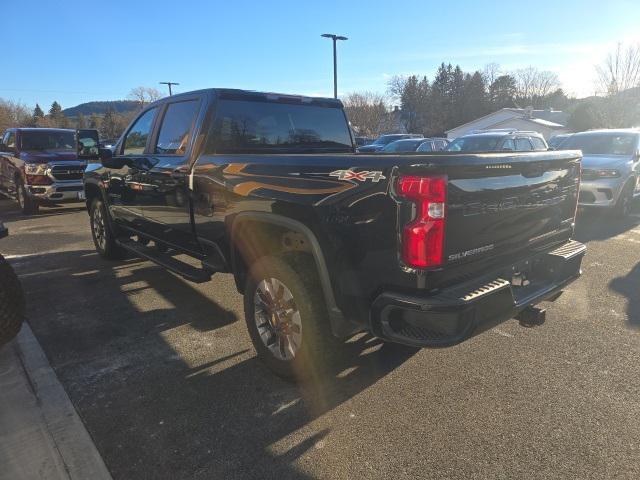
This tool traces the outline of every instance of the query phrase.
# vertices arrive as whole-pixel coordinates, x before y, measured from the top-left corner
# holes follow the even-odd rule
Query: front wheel
[[[115,235],[109,219],[106,207],[100,199],[94,199],[91,204],[90,213],[90,220],[92,237],[96,250],[102,258],[113,260],[123,258],[124,254],[124,250],[117,244]]]
[[[20,283],[14,271],[7,261],[0,254],[0,346],[4,345],[15,337],[20,330],[24,320],[25,312],[25,303],[23,291]]]
[[[16,194],[18,203],[21,210],[23,214],[28,215],[33,215],[38,213],[39,209],[39,205],[36,200],[27,194],[26,189],[22,181],[18,181],[17,186]]]
[[[250,337],[260,359],[277,374],[288,379],[304,379],[321,374],[336,356],[340,348],[339,342],[331,333],[326,307],[313,260],[308,255],[296,254],[286,254],[278,257],[266,256],[259,259],[251,266],[248,276],[244,296],[245,317]]]
[[[630,215],[632,210],[633,200],[633,190],[634,190],[632,185],[626,185],[621,193],[615,208],[617,216],[622,217],[626,217]]]

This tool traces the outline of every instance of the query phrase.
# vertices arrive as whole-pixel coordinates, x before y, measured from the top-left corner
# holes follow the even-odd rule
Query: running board
[[[133,240],[117,240],[118,245],[135,255],[149,260],[166,269],[194,283],[203,283],[210,280],[212,273],[204,269],[198,268],[176,259],[169,255],[159,252],[153,248],[148,247]]]

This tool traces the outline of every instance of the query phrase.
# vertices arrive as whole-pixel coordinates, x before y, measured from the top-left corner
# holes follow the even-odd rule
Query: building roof
[[[532,122],[551,128],[564,128],[564,125],[550,121],[539,118],[524,118],[520,120],[524,120]]]
[[[550,128],[560,128],[565,126],[570,114],[560,111],[551,109],[543,110],[533,110],[518,108],[503,108],[501,109],[490,113],[450,129],[444,133],[447,133],[472,124],[480,120],[494,115],[500,112],[511,112],[514,114],[513,118],[528,120],[538,119],[547,121],[555,124],[555,126],[547,125],[543,123],[538,123],[538,125],[544,125]],[[497,122],[502,123],[503,121]]]
[[[522,108],[507,108],[506,110],[525,116],[530,112],[532,118],[535,118],[549,121],[560,125],[565,127],[567,120],[568,122],[569,114],[562,111],[551,109],[534,110],[530,110]]]

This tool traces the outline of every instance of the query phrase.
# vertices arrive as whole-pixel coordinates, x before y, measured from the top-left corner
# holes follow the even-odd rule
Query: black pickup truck
[[[247,327],[258,354],[276,372],[285,376],[307,375],[336,354],[336,342],[362,330],[386,340],[414,346],[443,346],[460,342],[484,325],[533,312],[536,303],[557,298],[564,287],[578,277],[585,246],[572,240],[582,157],[577,151],[475,154],[438,153],[414,154],[356,154],[348,122],[339,100],[224,89],[213,89],[175,95],[149,105],[139,114],[112,149],[100,151],[101,164],[89,165],[83,179],[93,238],[98,252],[105,258],[119,258],[125,251],[151,260],[193,282],[207,282],[215,272],[233,273],[238,290],[244,295]]]

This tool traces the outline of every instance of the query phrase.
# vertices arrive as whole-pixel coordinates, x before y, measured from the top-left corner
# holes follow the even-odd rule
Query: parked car
[[[358,148],[358,152],[363,153],[369,153],[381,151],[386,145],[392,142],[403,139],[418,138],[423,138],[423,136],[418,134],[388,134],[379,136],[373,143]]]
[[[542,312],[532,307],[542,300],[554,300],[565,286],[578,277],[585,246],[572,240],[578,192],[581,153],[573,151],[483,155],[432,155],[423,163],[420,155],[357,155],[340,100],[223,89],[211,89],[169,96],[143,108],[113,149],[101,149],[102,162],[88,165],[84,180],[91,231],[97,252],[104,258],[118,258],[124,251],[146,258],[192,282],[206,282],[216,272],[230,272],[244,298],[245,322],[258,355],[272,370],[288,378],[322,373],[325,363],[339,356],[340,341],[361,330],[385,340],[416,346],[445,346],[465,340],[485,321],[497,322],[517,315],[525,319],[541,318]],[[523,175],[534,162],[539,175]],[[180,253],[192,258],[188,264],[180,260]]]
[[[359,147],[371,144],[374,140],[371,138],[359,136],[355,136],[354,138],[356,146]]]
[[[402,152],[415,152],[416,150],[424,140],[423,138],[412,138],[408,139],[397,140],[392,142],[386,145],[379,153],[389,153],[393,152],[397,153]]]
[[[529,131],[521,131],[509,129],[498,130],[487,130],[474,132],[457,138],[446,147],[446,151],[457,152],[483,152],[506,151],[543,151],[548,150],[548,146],[543,136],[537,132]]]
[[[558,149],[563,142],[573,134],[559,134],[554,136],[549,139],[548,144],[549,148],[554,149]]]
[[[586,208],[594,208],[611,209],[621,216],[626,216],[631,212],[633,199],[640,196],[640,129],[620,129],[618,130],[594,130],[574,134],[560,145],[561,149],[581,150],[583,154],[582,175],[580,189],[579,206]]]
[[[11,266],[4,257],[0,253],[0,347],[12,340],[19,332],[24,321],[25,313],[25,300],[23,291],[20,283],[16,275]],[[8,230],[0,220],[0,239],[5,238],[8,234]]]
[[[441,151],[445,150],[449,143],[448,139],[440,138],[425,138],[419,146],[416,151],[419,152],[430,152]]]
[[[40,205],[79,201],[84,199],[82,179],[86,162],[78,156],[77,130],[65,129],[33,128],[12,128],[5,132],[0,145],[0,191],[16,200],[24,214],[37,214]]]

